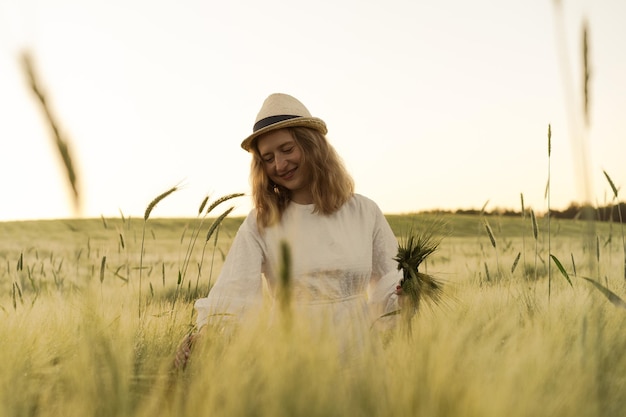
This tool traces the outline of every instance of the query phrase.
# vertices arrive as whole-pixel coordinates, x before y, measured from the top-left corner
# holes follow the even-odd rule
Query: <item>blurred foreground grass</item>
[[[410,340],[402,332],[392,336],[378,353],[366,356],[360,366],[347,366],[334,360],[332,340],[309,340],[297,327],[288,332],[252,323],[228,339],[216,329],[209,333],[184,374],[171,374],[172,352],[193,321],[193,301],[206,293],[216,276],[241,219],[226,219],[219,231],[217,247],[201,242],[195,246],[186,276],[180,276],[195,219],[151,219],[147,226],[143,263],[145,314],[137,317],[138,272],[142,221],[135,219],[91,219],[0,223],[0,396],[0,416],[195,416],[199,415],[344,416],[530,416],[619,416],[626,407],[625,311],[614,307],[597,291],[573,272],[594,278],[622,297],[624,293],[621,271],[623,252],[610,224],[595,224],[597,248],[585,248],[583,234],[587,229],[583,223],[569,220],[551,221],[551,250],[571,274],[572,286],[552,267],[552,296],[548,302],[547,228],[539,221],[539,235],[535,241],[529,219],[488,217],[497,245],[493,246],[479,216],[444,216],[448,226],[439,251],[428,260],[428,272],[442,278],[451,301],[441,308],[424,308],[413,322]],[[434,218],[425,215],[387,216],[398,237],[412,227],[416,230]],[[592,253],[599,265],[587,268],[585,259]]]

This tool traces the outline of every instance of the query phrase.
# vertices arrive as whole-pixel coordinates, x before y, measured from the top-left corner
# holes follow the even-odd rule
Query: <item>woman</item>
[[[240,227],[217,280],[208,297],[196,300],[197,327],[201,328],[209,322],[226,321],[227,327],[240,322],[245,315],[260,307],[263,299],[263,276],[275,304],[281,289],[281,268],[285,267],[285,251],[289,252],[290,268],[288,272],[290,304],[297,320],[307,319],[312,328],[331,328],[341,340],[345,352],[352,351],[365,340],[373,322],[380,317],[398,309],[399,282],[402,277],[393,258],[397,253],[398,243],[382,212],[374,202],[354,192],[354,183],[336,152],[326,139],[327,127],[321,119],[313,117],[301,102],[287,94],[272,94],[264,102],[253,127],[253,133],[242,142],[241,147],[252,154],[251,182],[254,207]],[[184,366],[190,353],[192,337],[181,344],[176,361],[178,367]]]

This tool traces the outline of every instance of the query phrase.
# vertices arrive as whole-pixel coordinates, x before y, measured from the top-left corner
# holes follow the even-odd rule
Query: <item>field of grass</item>
[[[438,251],[428,260],[427,271],[445,281],[446,304],[434,307],[424,306],[413,321],[410,338],[404,329],[386,337],[383,349],[364,358],[362,366],[346,367],[332,359],[332,340],[310,340],[296,329],[268,332],[266,327],[251,324],[230,337],[211,329],[184,373],[170,372],[174,350],[193,322],[193,300],[205,294],[216,277],[242,218],[225,219],[215,239],[205,240],[210,221],[200,225],[200,219],[148,219],[117,219],[0,222],[0,416],[196,416],[200,415],[327,416],[620,416],[626,408],[626,310],[616,305],[624,295],[624,254],[620,226],[571,220],[550,220],[550,233],[546,219],[519,218],[490,216],[442,215],[436,219],[446,221],[445,236]],[[435,215],[388,215],[391,226],[400,238],[412,228],[419,232]],[[583,276],[591,279],[613,292],[613,303]],[[559,260],[567,276],[561,272],[549,255]]]

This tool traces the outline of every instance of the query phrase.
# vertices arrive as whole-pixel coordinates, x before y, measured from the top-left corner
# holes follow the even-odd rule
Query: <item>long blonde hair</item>
[[[311,191],[314,203],[314,212],[329,215],[335,212],[352,197],[354,190],[354,181],[346,169],[342,160],[323,134],[313,129],[301,127],[286,128],[302,151],[302,164],[306,165],[311,176]],[[251,164],[250,178],[253,202],[257,212],[257,222],[260,229],[271,226],[281,221],[282,215],[289,203],[289,190],[275,185],[266,174],[262,158],[261,159],[256,142],[253,146],[253,156]]]

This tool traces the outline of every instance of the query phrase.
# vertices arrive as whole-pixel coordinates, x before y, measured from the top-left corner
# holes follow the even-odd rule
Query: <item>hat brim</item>
[[[311,117],[298,117],[282,121],[281,121],[262,128],[256,131],[245,139],[241,144],[242,148],[247,151],[251,151],[254,141],[260,136],[271,131],[284,128],[293,127],[305,127],[314,129],[325,135],[327,132],[327,128],[325,122],[319,118]]]

